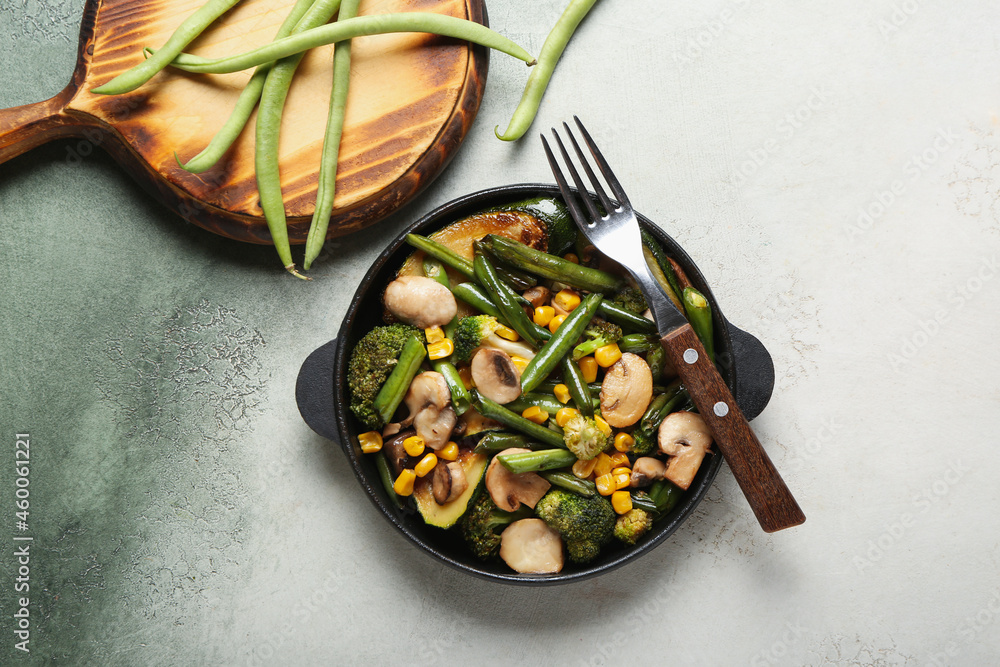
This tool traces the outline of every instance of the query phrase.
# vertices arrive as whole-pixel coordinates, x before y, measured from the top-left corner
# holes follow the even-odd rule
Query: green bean
[[[401,402],[426,355],[426,350],[424,346],[416,336],[410,336],[404,345],[398,361],[373,401],[373,409],[378,412],[385,423],[389,422]]]
[[[581,414],[587,417],[594,417],[594,399],[592,399],[591,391],[578,364],[573,361],[567,355],[562,358],[561,363],[563,371],[563,380],[569,391],[570,395]]]
[[[478,453],[488,453],[500,451],[510,448],[526,448],[530,449],[537,445],[527,440],[523,435],[504,432],[491,431],[483,435],[475,446],[474,451]]]
[[[238,71],[307,51],[313,48],[361,36],[405,32],[428,33],[464,40],[498,50],[533,65],[537,62],[529,53],[512,41],[496,32],[473,21],[440,14],[423,12],[403,12],[358,17],[307,30],[241,54],[215,59],[208,59],[182,53],[170,63],[173,67],[186,71],[198,73],[228,73]]]
[[[635,314],[615,304],[609,300],[604,300],[599,309],[600,314],[606,319],[622,327],[627,330],[631,330],[648,333],[657,333],[656,323],[644,317]]]
[[[688,319],[703,345],[710,360],[714,361],[715,356],[714,352],[713,329],[711,306],[705,297],[696,289],[689,287],[683,290],[683,302]]]
[[[446,246],[430,238],[415,234],[407,234],[406,239],[408,244],[439,260],[468,278],[475,279],[473,263]]]
[[[594,497],[597,493],[596,484],[592,481],[578,478],[571,473],[563,471],[546,471],[539,474],[554,486],[573,492],[585,497]]]
[[[471,393],[473,402],[478,412],[485,417],[499,422],[504,425],[540,442],[556,447],[564,448],[563,438],[560,433],[535,423],[509,410],[492,400],[483,396],[474,389]]]
[[[391,502],[397,507],[403,506],[398,496],[395,492],[393,475],[384,452],[380,451],[376,456],[376,465],[380,479],[387,494]]]
[[[600,293],[591,293],[586,296],[577,308],[573,310],[525,368],[521,376],[522,391],[530,391],[543,381],[567,354],[590,322],[603,298]]]
[[[654,382],[657,382],[663,379],[666,360],[666,353],[661,344],[661,346],[652,349],[647,353],[646,358],[647,364],[649,365]]]
[[[622,337],[618,342],[618,346],[622,352],[630,352],[636,354],[640,354],[648,352],[660,346],[659,336],[646,334],[629,334]]]
[[[664,419],[680,405],[687,395],[679,379],[666,388],[665,392],[651,402],[640,422],[641,428],[649,433],[656,431]]]
[[[426,255],[422,263],[422,268],[425,276],[434,280],[450,290],[451,288],[450,281],[443,265],[440,261],[435,258]]]
[[[557,256],[537,250],[519,242],[502,236],[491,234],[484,237],[483,242],[489,251],[503,263],[539,276],[571,285],[587,291],[606,293],[618,289],[623,279],[610,273],[577,264]]]
[[[495,129],[495,134],[500,140],[511,141],[521,138],[532,123],[536,115],[542,98],[556,66],[570,39],[580,23],[598,0],[572,0],[562,14],[546,38],[538,57],[538,63],[529,76],[523,95],[504,134],[499,134],[499,125]]]
[[[661,516],[667,513],[677,504],[684,494],[684,490],[674,484],[668,480],[658,480],[653,483],[648,492],[656,506],[657,512],[657,516]]]
[[[573,465],[577,460],[576,455],[565,449],[551,449],[526,452],[520,452],[496,455],[497,460],[512,473],[517,474],[563,468]]]
[[[505,407],[516,412],[521,412],[530,407],[537,407],[547,412],[550,416],[554,416],[559,410],[565,407],[554,395],[534,392],[526,392],[516,399],[505,404]]]
[[[493,316],[506,326],[510,326],[497,307],[490,299],[487,293],[477,283],[466,282],[455,286],[452,290],[456,297],[485,314]],[[551,336],[551,331],[532,322],[532,327],[537,337],[542,340],[548,340]]]
[[[529,344],[533,347],[538,348],[541,340],[536,331],[535,326],[517,301],[515,293],[505,284],[500,280],[492,264],[483,253],[477,250],[473,264],[476,277],[483,286],[491,299],[497,306],[500,312],[514,330]]]
[[[307,238],[303,265],[305,269],[309,269],[321,250],[325,242],[334,203],[340,146],[344,122],[350,75],[351,51],[351,40],[345,40],[336,44],[333,65],[333,86],[330,99],[327,128],[325,134],[318,177],[317,198]],[[342,0],[337,22],[355,17],[360,0]]]
[[[457,416],[461,416],[468,410],[471,405],[471,398],[460,376],[456,367],[449,360],[435,360],[431,364],[435,371],[441,374],[444,378],[450,390],[451,396],[452,407]]]
[[[635,492],[631,492],[631,497],[633,509],[640,509],[654,515],[659,514],[659,509],[655,502],[648,494],[642,494]]]
[[[216,164],[242,132],[259,101],[267,75],[271,68],[270,63],[258,67],[241,93],[230,116],[205,149],[181,167],[192,173],[202,173]],[[277,31],[274,39],[280,39],[291,34],[299,21],[312,5],[314,0],[298,0]],[[151,49],[146,50],[156,54]]]
[[[220,17],[241,1],[239,0],[210,0],[183,21],[166,42],[156,53],[139,64],[124,72],[105,84],[91,90],[92,94],[115,95],[129,92],[144,84],[168,65],[189,44]]]
[[[547,380],[539,384],[536,388],[536,390],[546,393],[553,393],[557,384],[569,384],[563,379],[559,380]],[[588,389],[591,393],[596,392],[600,392],[602,387],[601,383],[591,383],[586,385]],[[578,365],[577,368],[579,370]]]

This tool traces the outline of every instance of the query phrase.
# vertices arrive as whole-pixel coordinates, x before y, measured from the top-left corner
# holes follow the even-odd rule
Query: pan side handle
[[[775,372],[772,357],[760,340],[727,321],[731,340],[737,373],[737,385],[734,393],[736,401],[748,421],[753,420],[765,409],[771,397],[775,381]]]
[[[296,382],[296,400],[301,416],[308,426],[318,434],[339,443],[338,429],[335,414],[333,391],[333,375],[338,339],[335,338],[312,352],[302,364]]]

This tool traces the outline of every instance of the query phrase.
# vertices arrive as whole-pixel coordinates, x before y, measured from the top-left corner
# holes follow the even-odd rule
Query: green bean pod
[[[696,289],[689,287],[683,290],[683,298],[686,314],[692,327],[704,346],[709,359],[715,361],[712,314],[710,305],[706,298]]]
[[[407,244],[437,259],[468,278],[475,279],[473,263],[446,246],[428,237],[410,233],[406,237]]]
[[[442,262],[431,256],[425,256],[422,265],[424,276],[432,279],[450,290],[451,288],[450,281]]]
[[[538,62],[530,74],[521,99],[504,134],[499,134],[499,125],[495,129],[495,134],[500,140],[511,141],[521,138],[532,123],[537,113],[540,103],[557,63],[578,26],[597,0],[572,0],[566,8],[546,38],[538,57]]]
[[[476,22],[436,13],[420,12],[402,12],[362,16],[310,29],[243,53],[216,59],[209,59],[181,53],[169,64],[177,69],[198,73],[231,73],[298,54],[317,47],[361,36],[404,32],[429,33],[464,40],[500,51],[533,65],[537,62],[527,51],[506,37]]]
[[[544,471],[539,474],[554,486],[577,494],[586,497],[594,497],[597,493],[596,485],[593,481],[580,479],[571,473],[563,471]]]
[[[526,452],[517,452],[497,455],[497,460],[512,473],[517,474],[528,472],[535,472],[568,467],[573,465],[577,460],[576,455],[565,449],[551,449]]]
[[[599,311],[603,318],[616,324],[626,330],[644,333],[657,333],[657,328],[655,322],[644,317],[635,314],[621,307],[609,300],[604,300],[600,306]]]
[[[635,354],[643,354],[652,350],[660,346],[660,341],[659,336],[647,334],[629,334],[622,337],[618,342],[618,346],[622,352],[629,352]]]
[[[375,458],[376,466],[380,480],[391,502],[397,507],[401,507],[403,503],[395,492],[393,475],[384,452],[380,451]]]
[[[567,355],[595,314],[604,296],[598,293],[591,293],[586,296],[577,308],[570,313],[552,336],[541,348],[534,358],[528,363],[521,376],[522,391],[530,391],[543,381],[555,368],[563,357]]]
[[[373,402],[373,408],[381,417],[384,423],[388,423],[399,406],[426,355],[426,349],[416,336],[410,336],[405,343],[395,366],[376,396]]]
[[[450,390],[452,407],[456,414],[461,417],[471,406],[471,398],[454,364],[447,360],[436,360],[430,363],[434,370],[443,376]]]
[[[674,484],[668,480],[658,480],[653,483],[648,492],[656,507],[657,517],[662,516],[672,510],[684,495],[684,490]]]
[[[562,435],[555,431],[535,423],[509,410],[492,400],[485,397],[473,390],[471,394],[473,402],[478,412],[486,418],[492,419],[533,439],[554,447],[565,448]]]
[[[647,363],[650,368],[654,383],[663,379],[666,362],[666,353],[662,346],[652,348],[647,354],[646,359]]]
[[[650,404],[640,422],[640,426],[649,433],[653,433],[667,415],[676,410],[679,404],[687,397],[679,379],[666,388],[665,392],[654,399]]]
[[[583,373],[578,364],[571,360],[569,356],[564,356],[560,362],[563,370],[563,382],[567,387],[571,397],[581,414],[587,417],[593,417],[595,407],[590,388],[584,377]]]
[[[519,242],[502,236],[489,234],[482,241],[492,255],[502,262],[521,270],[552,280],[564,283],[586,291],[608,293],[620,288],[623,279],[607,272],[581,265],[553,255],[537,250]]]
[[[569,384],[564,378],[559,380],[547,380],[539,384],[536,388],[537,391],[545,393],[553,393],[557,384]],[[587,388],[591,394],[601,391],[602,385],[601,383],[585,383]],[[577,366],[577,370],[579,371],[579,366]]]
[[[538,446],[529,440],[523,435],[497,431],[491,431],[482,436],[475,446],[474,451],[478,453],[489,453],[501,451],[511,448],[523,448],[532,449]]]
[[[648,493],[644,494],[636,492],[632,492],[631,494],[632,505],[634,509],[640,509],[654,515],[659,514],[659,508]]]
[[[540,346],[541,339],[535,329],[535,325],[527,315],[518,302],[515,294],[509,287],[500,280],[492,264],[483,253],[477,250],[473,264],[477,280],[482,284],[491,300],[496,304],[500,312],[514,330],[529,344],[536,348]]]

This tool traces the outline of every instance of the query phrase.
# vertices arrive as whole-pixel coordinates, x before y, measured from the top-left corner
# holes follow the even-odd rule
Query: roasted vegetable
[[[424,334],[419,328],[402,324],[394,324],[386,326],[377,326],[362,337],[352,351],[348,366],[348,384],[351,396],[351,408],[356,417],[369,429],[378,429],[384,425],[385,420],[374,407],[375,400],[381,388],[395,368],[406,343],[409,338],[416,337],[421,344],[425,341]]]
[[[593,560],[599,553],[601,548],[612,539],[616,516],[610,502],[602,496],[585,497],[559,488],[553,488],[538,503],[535,508],[535,514],[551,527],[559,532],[566,546],[570,560],[579,563],[585,563]]]

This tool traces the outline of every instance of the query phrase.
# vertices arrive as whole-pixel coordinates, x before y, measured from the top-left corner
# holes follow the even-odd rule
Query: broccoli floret
[[[500,534],[505,527],[517,520],[531,516],[533,510],[525,505],[513,513],[499,509],[493,501],[488,493],[482,492],[463,517],[460,526],[462,535],[470,550],[480,559],[487,560],[497,553],[501,544],[501,538]]]
[[[581,414],[576,414],[563,426],[563,433],[564,443],[568,449],[582,461],[588,461],[599,455],[608,446],[608,436],[593,418],[586,417]]]
[[[613,303],[637,315],[641,315],[648,309],[648,305],[642,291],[636,288],[630,287],[626,287],[613,298]]]
[[[392,371],[406,342],[410,336],[417,336],[421,342],[425,342],[424,332],[416,327],[403,324],[393,324],[385,326],[378,326],[365,334],[352,350],[348,368],[348,384],[351,395],[350,407],[354,414],[367,428],[378,429],[384,425],[381,417],[373,407],[373,402],[381,387]]]
[[[496,331],[500,324],[495,317],[489,315],[481,314],[461,318],[458,323],[453,336],[454,349],[453,358],[458,362],[468,362],[473,351],[481,345],[483,341]]]
[[[594,353],[598,348],[618,342],[623,334],[621,327],[610,322],[600,319],[593,319],[584,332],[585,340],[574,348],[572,356],[573,360],[577,361],[583,357]]]
[[[629,451],[634,454],[641,456],[651,453],[657,447],[657,434],[648,432],[644,428],[638,427],[633,430],[631,435],[634,441]]]
[[[535,508],[535,515],[560,534],[566,546],[570,560],[579,563],[585,563],[594,559],[599,553],[601,548],[612,539],[616,516],[611,504],[607,499],[601,496],[586,497],[554,487],[538,503]]]
[[[614,529],[614,536],[621,541],[632,546],[644,535],[649,531],[653,523],[653,515],[644,509],[634,508],[625,514],[618,517]],[[641,492],[636,494],[648,498],[648,494]]]

